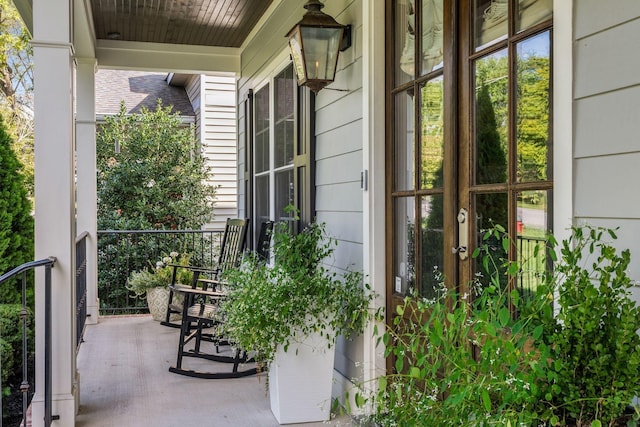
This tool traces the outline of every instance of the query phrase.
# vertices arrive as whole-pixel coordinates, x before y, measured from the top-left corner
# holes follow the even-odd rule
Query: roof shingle
[[[173,105],[172,112],[185,116],[196,116],[184,87],[178,87],[169,85],[166,80],[167,73],[154,73],[138,71],[112,70],[99,70],[95,77],[95,101],[96,115],[114,115],[119,113],[120,103],[124,100],[126,109],[128,114],[139,113],[143,105],[153,112],[156,108],[158,98],[162,99],[162,104],[166,106]]]

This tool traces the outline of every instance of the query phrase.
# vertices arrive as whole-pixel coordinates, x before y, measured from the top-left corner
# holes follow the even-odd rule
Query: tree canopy
[[[199,228],[212,217],[215,188],[206,183],[210,173],[204,162],[198,142],[194,139],[193,128],[183,126],[179,116],[170,112],[171,108],[163,106],[160,100],[155,111],[144,108],[140,114],[128,115],[123,103],[118,115],[108,118],[97,134],[98,204],[98,224],[100,229],[180,229]]]
[[[13,147],[24,168],[24,178],[29,193],[33,195],[33,73],[32,50],[30,42],[30,36],[15,7],[11,0],[0,0],[0,112],[3,116],[5,123],[5,131],[11,136]]]
[[[5,129],[4,122],[0,116],[0,275],[26,262],[33,260],[34,252],[34,223],[31,213],[31,204],[28,198],[21,166],[12,148],[12,141]],[[16,303],[20,301],[20,281],[15,281],[15,287],[7,286],[0,288],[0,303]]]

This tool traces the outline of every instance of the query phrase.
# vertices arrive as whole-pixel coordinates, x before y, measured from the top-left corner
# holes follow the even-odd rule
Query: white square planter
[[[329,350],[325,338],[317,334],[306,338],[302,343],[291,344],[287,352],[279,349],[269,368],[269,388],[271,409],[279,424],[329,421],[332,403],[331,399],[335,348],[334,344]]]

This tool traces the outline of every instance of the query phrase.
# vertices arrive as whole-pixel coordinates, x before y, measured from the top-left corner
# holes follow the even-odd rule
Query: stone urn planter
[[[154,321],[163,321],[165,318],[169,297],[169,289],[163,286],[162,287],[158,287],[147,289],[146,296],[149,311]],[[170,321],[176,321],[181,317],[177,314],[172,314]],[[181,304],[180,297],[181,300],[182,295],[173,295],[176,302]]]

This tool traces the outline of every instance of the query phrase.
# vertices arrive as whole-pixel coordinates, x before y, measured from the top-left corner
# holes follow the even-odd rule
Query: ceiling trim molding
[[[251,31],[247,36],[239,49],[243,50],[250,44],[257,35],[262,28],[272,17],[272,16],[280,6],[283,0],[273,0],[271,4],[260,19],[256,24]]]
[[[95,30],[92,17],[92,12],[90,0],[74,0],[74,15],[73,38],[76,55],[84,57],[95,57]]]
[[[96,45],[96,56],[99,68],[116,69],[164,71],[170,72],[195,74],[217,72],[226,72],[239,74],[241,70],[240,48],[235,48],[183,45],[105,40],[97,40]]]

